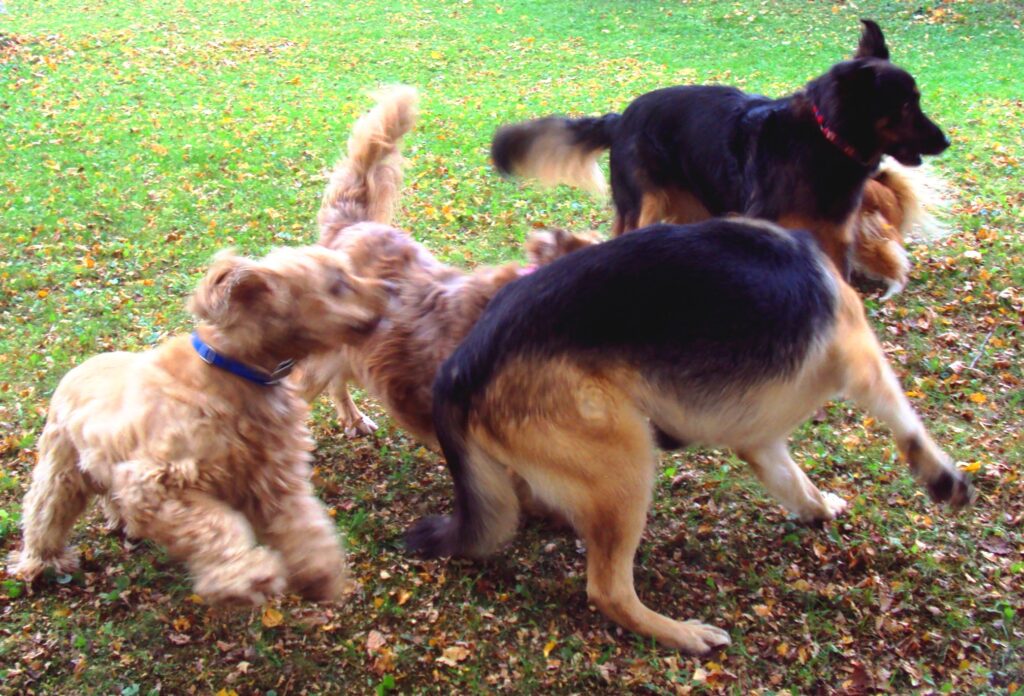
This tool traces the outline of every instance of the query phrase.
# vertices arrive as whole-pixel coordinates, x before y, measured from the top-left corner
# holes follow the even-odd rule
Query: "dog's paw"
[[[36,579],[49,567],[61,574],[70,574],[76,572],[80,566],[78,551],[72,547],[66,547],[59,555],[45,558],[23,550],[10,554],[7,572],[12,575],[17,576],[30,583]]]
[[[305,599],[313,601],[340,601],[353,592],[356,586],[347,573],[337,568],[332,569],[324,569],[319,572],[312,572],[304,573],[300,576],[293,576],[288,583],[291,588]]]
[[[822,502],[821,507],[816,506],[810,510],[805,512],[799,516],[802,522],[808,526],[815,529],[824,529],[827,523],[832,521],[843,514],[847,509],[848,505],[847,501],[837,495],[830,492],[821,492]]]
[[[363,414],[359,414],[359,419],[353,422],[348,422],[343,424],[344,429],[343,432],[346,437],[352,439],[368,435],[370,435],[377,430],[379,426],[372,420]]]
[[[284,566],[278,553],[267,549],[255,548],[235,559],[212,568],[197,577],[195,586],[196,592],[211,604],[246,605],[260,606],[270,598],[282,593],[287,585]]]
[[[288,587],[306,599],[316,601],[339,601],[352,591],[353,583],[348,574],[348,568],[344,551],[333,535],[333,525],[331,536],[318,541],[308,537],[304,546],[298,549],[283,550],[289,568]]]
[[[828,520],[834,520],[845,512],[848,507],[848,502],[836,494],[829,492],[823,492],[823,496],[826,508],[829,514]]]
[[[969,506],[975,501],[977,494],[969,476],[958,470],[951,471],[942,471],[936,479],[928,483],[927,487],[933,500],[940,503],[945,502],[954,510]]]
[[[428,559],[455,555],[457,548],[457,524],[453,517],[433,515],[422,518],[408,529],[404,536],[407,551],[410,555]]]
[[[674,635],[663,641],[667,646],[675,648],[693,656],[704,656],[719,648],[725,647],[731,644],[731,639],[728,632],[714,626],[708,625],[695,620],[689,620],[682,622],[676,622],[677,630]]]

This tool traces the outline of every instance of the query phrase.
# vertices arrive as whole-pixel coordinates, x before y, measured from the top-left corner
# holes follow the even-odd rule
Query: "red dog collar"
[[[817,123],[821,132],[828,141],[834,145],[850,158],[862,165],[868,165],[869,163],[860,157],[856,149],[842,138],[834,131],[826,125],[824,117],[816,105],[812,103],[812,109]]]

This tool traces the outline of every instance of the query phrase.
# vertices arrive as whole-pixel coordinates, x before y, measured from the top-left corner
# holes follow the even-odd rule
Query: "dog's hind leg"
[[[762,447],[742,450],[737,454],[751,466],[769,493],[789,511],[806,523],[819,524],[833,519],[846,509],[846,502],[834,494],[821,492],[809,479],[797,463],[792,460],[785,440],[780,440]]]
[[[31,581],[49,566],[64,574],[78,568],[77,553],[65,544],[76,519],[81,515],[94,492],[78,466],[79,454],[61,427],[48,422],[41,437],[39,447],[39,461],[33,473],[32,485],[25,499],[22,522],[24,537],[22,550],[15,556],[10,572]]]
[[[885,358],[882,349],[867,323],[859,297],[850,287],[843,286],[839,330],[834,345],[843,371],[846,395],[892,429],[899,449],[919,481],[927,487],[933,499],[939,502],[947,502],[952,508],[960,508],[973,502],[976,493],[969,479],[933,441],[904,393],[898,380]]]
[[[564,513],[585,540],[587,549],[587,596],[609,619],[631,631],[654,638],[664,645],[698,656],[730,643],[728,632],[694,621],[677,622],[646,607],[636,594],[633,571],[634,558],[644,529],[654,481],[655,463],[649,425],[639,413],[613,406],[619,400],[613,397],[607,402],[614,411],[604,422],[604,432],[585,431],[568,424],[552,432],[544,432],[524,458],[521,472],[541,498]],[[545,464],[527,462],[527,458],[535,460],[545,457]],[[553,443],[545,455],[545,442]]]
[[[150,539],[166,547],[171,556],[185,561],[194,577],[196,592],[212,603],[261,604],[269,597],[283,591],[286,585],[284,569],[278,552],[256,546],[255,535],[245,516],[214,496],[194,489],[167,486],[156,473],[167,469],[140,462],[123,462],[115,468],[112,484],[113,497],[125,520],[128,535]]]
[[[471,445],[454,456],[446,449],[449,467],[454,463],[464,471],[456,479],[456,511],[454,515],[425,517],[417,522],[406,534],[406,542],[412,552],[428,557],[446,556],[485,557],[497,550],[513,536],[518,524],[520,508],[517,490],[522,488],[514,482],[507,466],[494,460],[477,446]]]

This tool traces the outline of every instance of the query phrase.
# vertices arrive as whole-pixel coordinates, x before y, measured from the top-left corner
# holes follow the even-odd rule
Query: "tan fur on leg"
[[[650,426],[615,380],[585,374],[568,364],[538,368],[525,362],[505,370],[488,391],[480,412],[488,414],[499,413],[503,407],[520,414],[518,402],[507,402],[508,398],[529,400],[532,417],[512,422],[489,418],[470,428],[474,443],[524,478],[540,501],[564,514],[586,540],[588,560],[588,596],[609,619],[631,630],[692,654],[705,654],[716,647],[729,644],[728,634],[720,629],[695,622],[676,622],[645,607],[636,595],[633,579],[633,560],[645,523],[653,485],[654,467]],[[522,385],[526,374],[532,375],[531,389],[520,391],[512,385]],[[553,411],[572,403],[575,409]]]
[[[972,503],[976,494],[969,480],[934,443],[904,393],[897,378],[885,359],[882,349],[867,323],[862,304],[855,291],[844,284],[842,288],[839,331],[833,349],[838,355],[838,363],[845,368],[844,382],[847,395],[892,429],[899,448],[918,480],[928,488],[933,498],[940,502],[947,502],[956,509]]]
[[[32,484],[24,502],[22,518],[24,541],[22,551],[14,555],[10,572],[31,581],[49,566],[62,573],[72,572],[78,568],[78,556],[76,551],[66,545],[73,524],[84,510],[94,491],[77,466],[78,453],[67,434],[55,423],[49,423],[45,429],[39,444],[39,462],[33,472]]]
[[[846,508],[846,502],[837,496],[819,491],[802,470],[792,459],[785,441],[781,440],[757,449],[738,452],[739,456],[750,464],[768,492],[790,512],[796,515],[803,521],[809,523],[819,523],[833,519]]]
[[[305,482],[297,482],[299,489],[288,493],[282,492],[276,497],[273,506],[263,506],[257,514],[257,532],[260,540],[279,551],[284,565],[289,587],[307,598],[315,600],[338,600],[353,587],[348,575],[344,551],[339,542],[336,528],[323,506],[314,496],[311,486]]]

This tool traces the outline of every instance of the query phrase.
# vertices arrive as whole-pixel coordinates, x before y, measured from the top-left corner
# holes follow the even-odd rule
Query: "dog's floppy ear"
[[[860,19],[864,26],[854,58],[875,58],[883,60],[889,60],[890,54],[885,42],[884,36],[878,24],[872,20],[866,19]]]
[[[249,305],[270,290],[270,282],[267,271],[251,260],[237,255],[228,249],[217,254],[211,267],[192,295],[189,305],[190,311],[200,319],[215,322],[223,318],[229,307]]]

